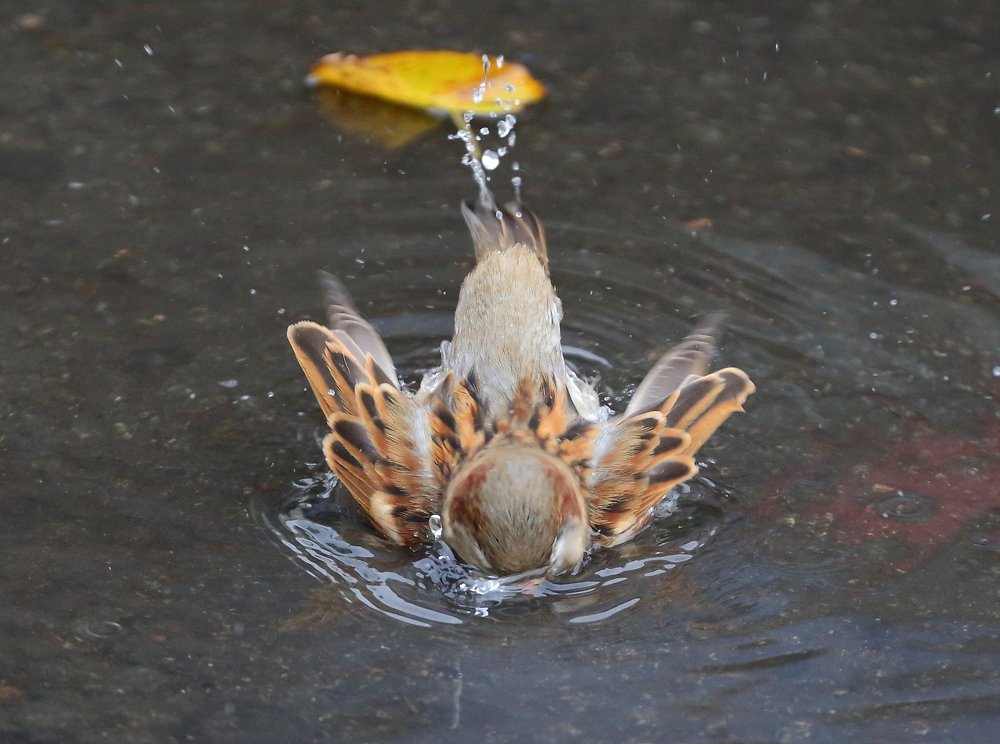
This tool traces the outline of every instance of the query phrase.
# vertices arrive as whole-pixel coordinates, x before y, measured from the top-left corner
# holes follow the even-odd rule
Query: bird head
[[[566,464],[541,449],[514,443],[502,443],[485,449],[464,465],[452,480],[446,492],[442,518],[444,539],[464,559],[485,572],[506,575],[542,568],[551,576],[574,570],[583,561],[590,539],[589,519],[579,479]]]

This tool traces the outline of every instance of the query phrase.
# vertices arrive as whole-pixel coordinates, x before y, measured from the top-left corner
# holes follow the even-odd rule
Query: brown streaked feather
[[[324,453],[331,468],[380,531],[396,543],[411,544],[422,540],[428,518],[434,510],[439,491],[432,475],[428,449],[429,433],[422,409],[403,393],[369,353],[360,360],[341,334],[311,322],[302,322],[289,327],[289,340],[325,415],[331,431],[324,440]]]
[[[331,469],[348,489],[356,501],[367,512],[367,505],[373,486],[367,478],[361,461],[356,458],[334,433],[326,434],[323,443],[323,448],[326,459]]]
[[[661,461],[649,471],[635,475],[630,479],[623,476],[595,485],[594,492],[600,495],[601,501],[599,508],[595,502],[590,505],[591,525],[595,532],[594,542],[606,547],[617,545],[627,541],[645,527],[651,517],[654,508],[674,486],[694,476],[697,472],[697,467],[690,456],[680,454]]]
[[[509,415],[500,419],[495,426],[496,436],[504,440],[539,447],[548,453],[558,457],[574,471],[583,483],[587,482],[594,465],[594,449],[599,429],[597,424],[580,417],[573,406],[566,386],[546,376],[524,378],[519,382]]]
[[[645,526],[651,509],[662,499],[673,485],[697,472],[692,459],[682,454],[690,442],[690,436],[685,431],[668,426],[664,415],[657,410],[614,421],[600,439],[600,450],[591,480],[591,497],[588,505],[591,524],[598,536],[596,541],[604,545],[613,545],[625,541]],[[667,483],[662,476],[672,469],[684,468],[680,480]]]
[[[443,489],[462,463],[477,453],[492,437],[493,432],[486,428],[473,375],[458,383],[451,372],[440,385],[431,407],[430,418],[431,440],[431,459],[434,464],[437,483]]]
[[[612,423],[602,437],[599,456],[592,480],[592,499],[589,505],[591,520],[599,544],[616,545],[632,537],[648,522],[652,508],[676,485],[694,476],[698,472],[692,456],[733,412],[742,410],[742,404],[755,388],[745,373],[735,368],[726,368],[706,376],[693,379],[671,393],[654,409],[624,417]]]
[[[683,452],[694,455],[732,413],[743,411],[743,405],[747,397],[755,391],[755,387],[744,371],[734,368],[724,368],[705,377],[700,378],[681,388],[673,405],[665,414],[667,422],[673,426],[686,430],[690,436],[690,442]]]
[[[369,516],[388,538],[397,544],[410,545],[417,545],[427,540],[427,522],[431,513],[421,504],[417,504],[398,488],[392,491],[379,490],[371,494]]]
[[[332,372],[328,363],[329,349],[327,345],[331,342],[339,346],[339,342],[329,329],[310,321],[303,321],[290,326],[287,334],[289,342],[325,417],[329,417],[334,411],[341,410],[344,404],[338,403],[338,399],[345,401],[349,396],[350,389],[340,389],[340,383]]]

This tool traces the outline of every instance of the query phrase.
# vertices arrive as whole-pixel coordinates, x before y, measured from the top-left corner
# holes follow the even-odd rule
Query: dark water
[[[1000,230],[1000,13],[994,3],[699,3],[676,1],[615,9],[605,3],[483,6],[341,3],[16,4],[0,17],[2,96],[0,103],[0,305],[2,316],[0,467],[0,742],[552,741],[570,739],[697,742],[990,741],[1000,726]],[[329,495],[316,441],[320,420],[283,337],[287,322],[320,313],[312,272],[321,267],[344,276],[411,381],[433,363],[471,254],[455,205],[475,190],[444,127],[394,151],[333,126],[299,81],[314,57],[339,49],[362,52],[413,47],[485,48],[525,62],[550,86],[550,99],[519,120],[516,151],[527,199],[546,222],[572,357],[614,406],[698,314],[722,308],[730,319],[719,361],[747,369],[760,390],[705,451],[705,468],[669,516],[622,550],[597,556],[573,586],[540,597],[471,602],[450,594],[433,560],[388,547],[366,531],[339,492]],[[714,225],[693,235],[684,223],[705,218]]]

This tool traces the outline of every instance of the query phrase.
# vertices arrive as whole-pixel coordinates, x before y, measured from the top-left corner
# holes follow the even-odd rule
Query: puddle
[[[172,742],[381,741],[990,741],[1000,726],[1000,498],[999,333],[996,3],[803,4],[743,11],[680,1],[615,15],[608,35],[608,4],[581,2],[566,10],[423,4],[388,14],[355,6],[198,4],[70,4],[58,0],[0,25],[11,92],[0,150],[3,350],[0,443],[0,740]],[[484,46],[527,64],[551,91],[548,101],[517,115],[512,148],[489,176],[501,196],[517,189],[546,224],[569,358],[618,411],[655,358],[709,311],[728,315],[717,363],[745,368],[759,390],[700,453],[705,466],[675,507],[629,544],[594,554],[578,575],[539,586],[536,597],[470,577],[440,546],[413,552],[390,547],[370,530],[319,461],[320,418],[283,337],[289,322],[322,313],[314,272],[337,273],[382,334],[410,386],[436,363],[472,253],[457,203],[476,194],[457,143],[430,131],[389,152],[376,140],[331,127],[300,81],[311,60],[327,52],[410,48],[417,36],[425,47]]]

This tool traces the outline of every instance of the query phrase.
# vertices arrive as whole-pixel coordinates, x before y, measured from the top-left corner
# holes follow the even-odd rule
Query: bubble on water
[[[500,160],[500,156],[496,151],[490,150],[486,150],[482,152],[481,160],[482,166],[487,170],[494,170],[499,166]]]

